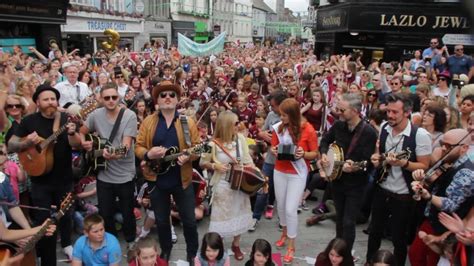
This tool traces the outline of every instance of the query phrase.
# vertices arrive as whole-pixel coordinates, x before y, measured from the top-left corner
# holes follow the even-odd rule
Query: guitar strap
[[[184,115],[182,115],[179,117],[181,124],[185,141],[188,147],[191,147],[191,141],[189,127],[187,117]]]
[[[110,144],[108,145],[112,145],[113,140],[115,137],[121,123],[122,118],[125,111],[125,108],[121,108],[121,109],[114,124],[113,128],[107,142]]]
[[[358,141],[362,133],[366,126],[366,123],[363,121],[365,120],[361,120],[362,125],[360,127],[352,138],[351,142],[346,154],[346,158],[347,160],[354,149],[357,144]]]
[[[54,133],[58,130],[60,126],[61,114],[60,112],[57,112],[56,111],[54,120],[53,125],[53,133]]]

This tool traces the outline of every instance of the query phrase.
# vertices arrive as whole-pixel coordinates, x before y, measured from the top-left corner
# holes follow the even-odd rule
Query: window
[[[92,0],[70,0],[70,3],[73,4],[81,5],[86,6],[94,6],[94,1]]]

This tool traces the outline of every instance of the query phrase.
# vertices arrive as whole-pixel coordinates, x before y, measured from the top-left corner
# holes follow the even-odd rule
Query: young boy
[[[75,243],[73,251],[73,257],[72,266],[79,266],[83,265],[87,266],[100,265],[108,265],[119,266],[122,255],[119,242],[116,237],[109,233],[106,233],[104,227],[104,220],[100,215],[96,214],[88,215],[84,220],[84,235],[79,238]]]

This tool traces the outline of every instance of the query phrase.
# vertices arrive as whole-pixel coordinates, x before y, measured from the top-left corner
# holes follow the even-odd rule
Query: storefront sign
[[[471,27],[469,19],[464,9],[461,8],[461,3],[405,3],[397,5],[382,2],[377,4],[351,3],[341,4],[319,9],[317,15],[317,33],[346,31],[361,32],[367,31],[372,32],[402,32],[425,33],[437,34],[454,33],[467,33]]]
[[[442,38],[443,43],[447,45],[459,45],[474,46],[474,36],[470,34],[445,34]]]
[[[62,0],[38,1],[29,1],[7,0],[2,0],[0,3],[0,20],[17,21],[35,23],[66,23],[66,18],[68,1]]]
[[[120,33],[139,33],[143,31],[143,25],[141,21],[118,21],[112,20],[94,19],[78,17],[68,17],[68,24],[64,25],[62,31],[67,33],[76,32],[102,32],[107,29],[112,29]]]

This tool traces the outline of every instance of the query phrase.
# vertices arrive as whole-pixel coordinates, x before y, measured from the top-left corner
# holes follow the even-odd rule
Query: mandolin
[[[0,243],[0,261],[9,256],[9,252],[14,257],[18,256],[21,254],[25,254],[25,256],[18,265],[25,266],[31,266],[36,265],[36,256],[32,253],[35,247],[37,242],[46,234],[49,226],[58,222],[65,214],[74,202],[72,193],[67,193],[60,205],[60,209],[52,215],[50,220],[44,224],[38,232],[30,238],[28,242],[22,247],[17,247],[16,245],[9,243]]]
[[[388,176],[389,170],[391,166],[387,161],[387,157],[390,155],[387,153],[383,153],[382,156],[381,160],[382,162],[378,177],[375,182],[378,184],[385,182]],[[398,160],[407,160],[410,158],[411,154],[411,150],[407,147],[406,150],[402,150],[401,152],[393,154],[397,161]]]
[[[182,155],[195,155],[203,153],[208,153],[211,151],[211,147],[208,144],[208,142],[204,142],[206,143],[199,144],[188,150],[179,153],[179,147],[172,147],[168,148],[166,152],[164,157],[159,159],[153,160],[146,162],[144,169],[144,174],[149,176],[150,175],[154,176],[163,174],[167,173],[169,169],[177,164],[177,158]]]
[[[66,123],[46,139],[41,139],[41,142],[18,153],[19,160],[24,169],[28,174],[30,176],[41,176],[51,171],[54,164],[53,150],[56,139],[67,129]],[[83,120],[85,120],[88,115],[96,109],[98,104],[96,100],[88,103],[82,109],[77,105],[72,105],[68,107],[67,111],[70,115],[77,116]]]

